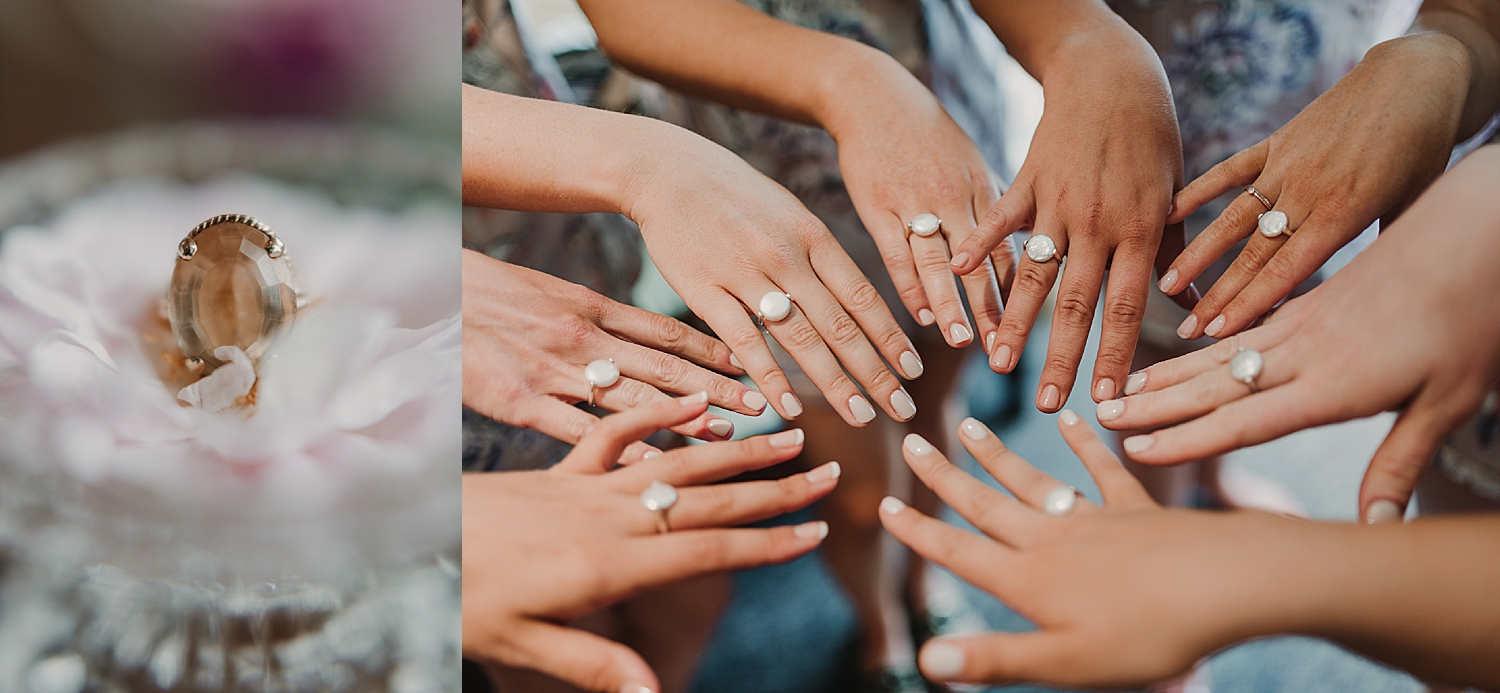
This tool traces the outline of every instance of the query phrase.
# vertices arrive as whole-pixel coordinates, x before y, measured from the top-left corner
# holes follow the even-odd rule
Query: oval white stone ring
[[[1055,260],[1061,264],[1061,256],[1054,241],[1049,236],[1037,234],[1030,237],[1023,245],[1023,249],[1027,257],[1034,262],[1043,263]]]
[[[640,495],[640,502],[646,510],[656,513],[656,522],[658,533],[665,534],[670,532],[670,526],[667,515],[668,511],[678,500],[677,490],[671,485],[658,481],[653,481]]]
[[[1258,216],[1258,231],[1267,238],[1274,238],[1281,235],[1291,235],[1295,232],[1288,227],[1288,220],[1286,214],[1277,210],[1270,210]]]
[[[759,302],[759,309],[756,316],[763,324],[767,322],[778,322],[784,319],[790,314],[792,307],[791,295],[778,291],[772,291],[763,295]]]
[[[214,355],[218,348],[232,346],[242,349],[253,362],[259,358],[282,329],[291,324],[301,304],[283,244],[269,226],[246,214],[224,214],[208,219],[192,229],[177,247],[177,259],[167,297],[167,310],[173,333],[191,372],[203,376],[225,363]]]
[[[612,358],[593,361],[586,365],[584,372],[585,378],[589,384],[589,391],[588,402],[590,406],[595,406],[596,394],[597,390],[613,386],[619,380],[620,372]]]
[[[936,216],[930,213],[923,213],[915,217],[907,223],[908,231],[922,237],[928,237],[938,232],[941,227],[941,220]]]
[[[1078,494],[1075,487],[1064,485],[1055,488],[1048,492],[1043,501],[1042,508],[1046,514],[1057,516],[1065,515],[1072,511],[1075,506]]]
[[[1241,348],[1228,362],[1229,371],[1232,378],[1248,386],[1252,393],[1259,391],[1256,381],[1262,370],[1264,361],[1261,353],[1253,349]]]

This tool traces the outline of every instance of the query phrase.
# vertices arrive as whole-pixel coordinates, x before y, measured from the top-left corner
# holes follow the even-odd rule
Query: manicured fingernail
[[[805,435],[802,429],[790,429],[770,436],[766,441],[774,447],[785,448],[801,445],[804,441]]]
[[[983,440],[989,432],[986,426],[975,418],[970,417],[963,420],[960,427],[962,432],[969,438],[976,441]]]
[[[1144,371],[1129,374],[1124,391],[1124,395],[1133,395],[1142,391],[1147,383],[1147,373]]]
[[[925,370],[922,362],[915,352],[907,350],[903,352],[899,358],[900,365],[908,379],[915,379],[921,376]]]
[[[914,454],[921,456],[932,453],[934,450],[933,446],[923,437],[915,433],[911,433],[906,436],[903,443],[905,448]]]
[[[793,529],[794,535],[800,538],[806,539],[813,538],[821,539],[826,538],[828,531],[828,524],[824,521],[816,521],[799,525]]]
[[[891,496],[887,496],[881,502],[879,507],[882,512],[893,515],[902,511],[907,506],[901,500]]]
[[[742,401],[745,406],[757,412],[762,412],[767,405],[767,399],[759,392],[754,390],[749,390],[742,397]]]
[[[1177,269],[1171,269],[1160,279],[1158,287],[1160,291],[1164,293],[1170,294],[1176,285],[1179,275]]]
[[[691,406],[702,403],[707,401],[707,395],[706,391],[680,397],[679,402],[685,406]]]
[[[1197,326],[1198,321],[1196,315],[1190,314],[1178,327],[1176,332],[1179,337],[1183,339],[1191,339],[1194,332]]]
[[[994,343],[997,336],[997,331],[991,331],[986,335],[985,350],[988,353],[993,351]]]
[[[960,253],[952,258],[951,265],[954,269],[961,269],[967,265],[971,258],[971,254],[965,251]]]
[[[649,459],[661,456],[662,452],[658,450],[648,450],[642,454],[642,459]]]
[[[875,411],[868,401],[860,395],[852,395],[848,401],[848,406],[852,415],[856,422],[863,424],[872,421],[875,417]]]
[[[1129,437],[1124,441],[1123,446],[1128,453],[1138,453],[1143,452],[1151,448],[1154,443],[1154,435],[1147,434]]]
[[[733,425],[730,421],[720,418],[714,418],[709,421],[707,427],[711,433],[721,438],[729,436],[733,430]]]
[[[930,642],[921,650],[919,661],[922,672],[934,679],[945,680],[960,676],[963,672],[965,664],[965,655],[964,651],[955,646],[940,642]]]
[[[931,326],[935,321],[935,316],[931,310],[923,308],[918,311],[918,322],[923,326]]]
[[[971,340],[972,334],[966,326],[961,324],[956,323],[951,325],[949,330],[951,339],[954,345],[963,345]]]
[[[818,483],[839,478],[841,471],[840,465],[835,461],[831,461],[807,473],[807,480],[811,483]]]
[[[1175,210],[1175,200],[1169,201],[1169,207],[1167,211],[1167,217],[1170,218],[1174,214]]]
[[[1371,524],[1400,521],[1403,517],[1400,507],[1393,501],[1383,499],[1372,502],[1366,511],[1365,522]]]
[[[782,407],[786,415],[790,417],[795,417],[800,415],[803,411],[802,406],[797,398],[792,393],[788,392],[781,395],[781,401]]]
[[[741,370],[745,370],[742,364],[737,357],[732,352],[729,358],[730,364],[736,368]]]
[[[1002,345],[995,350],[991,360],[992,365],[992,369],[998,369],[1004,371],[1009,371],[1011,367],[1011,348],[1007,345]]]
[[[626,683],[621,689],[621,693],[654,693],[653,690],[646,686],[634,683]]]
[[[1043,388],[1038,399],[1038,407],[1044,411],[1053,411],[1060,405],[1060,397],[1058,388],[1054,385],[1049,385]]]
[[[1220,315],[1210,322],[1205,329],[1205,333],[1210,336],[1217,336],[1223,329],[1225,322],[1224,316]]]
[[[1120,417],[1124,413],[1125,405],[1123,400],[1108,400],[1098,404],[1096,411],[1096,418],[1102,422],[1112,421]]]
[[[899,420],[906,421],[914,417],[916,413],[916,408],[914,402],[908,393],[903,389],[899,389],[891,393],[889,400],[892,407],[895,411]]]
[[[1114,397],[1116,393],[1115,383],[1111,379],[1105,378],[1098,381],[1095,385],[1093,394],[1095,401],[1102,401],[1110,399]]]
[[[1074,411],[1064,409],[1060,414],[1059,417],[1063,424],[1070,426],[1075,425],[1081,421],[1081,419]]]

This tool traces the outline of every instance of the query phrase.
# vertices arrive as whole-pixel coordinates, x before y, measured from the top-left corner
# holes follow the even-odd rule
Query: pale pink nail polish
[[[1120,417],[1124,413],[1125,407],[1124,400],[1108,400],[1098,404],[1096,410],[1096,418],[1101,422],[1111,421]]]
[[[824,521],[817,521],[799,525],[794,528],[793,532],[796,537],[805,539],[814,538],[821,539],[826,538],[828,531],[828,524]]]
[[[733,430],[733,425],[730,421],[720,418],[714,418],[709,421],[707,425],[708,430],[716,436],[722,438],[730,436]]]
[[[924,366],[920,359],[915,352],[909,350],[903,352],[899,358],[899,362],[905,374],[908,379],[915,379],[921,376],[924,371]]]
[[[997,335],[997,331],[991,331],[986,335],[985,349],[987,353],[992,352],[994,347],[994,342]]]
[[[1177,335],[1183,339],[1191,339],[1197,326],[1198,322],[1196,315],[1190,314],[1181,324],[1177,329]]]
[[[1147,382],[1147,374],[1144,370],[1132,374],[1128,377],[1124,392],[1127,396],[1137,394],[1143,390]]]
[[[832,461],[809,472],[806,478],[811,483],[820,483],[824,481],[838,479],[841,474],[841,468],[838,462]]]
[[[903,443],[904,447],[913,454],[920,455],[926,455],[934,452],[934,447],[923,437],[915,433],[911,433],[906,436]]]
[[[742,402],[747,408],[760,413],[767,405],[767,400],[760,392],[753,390],[748,390],[742,397]]]
[[[1102,401],[1110,399],[1114,397],[1116,393],[1116,388],[1112,379],[1104,378],[1097,382],[1094,387],[1093,397],[1097,401]]]
[[[955,323],[951,325],[949,330],[952,343],[957,346],[967,344],[972,338],[972,334],[968,327],[961,324]]]
[[[951,266],[956,269],[964,267],[969,261],[971,257],[968,252],[961,252],[952,258]]]
[[[1059,415],[1061,421],[1064,425],[1071,426],[1075,425],[1081,422],[1081,418],[1074,411],[1064,409]]]
[[[908,506],[902,501],[892,496],[887,496],[881,502],[879,507],[882,512],[893,515],[899,513]]]
[[[1177,269],[1171,269],[1160,279],[1159,286],[1159,290],[1164,293],[1170,294],[1176,285],[1179,275]]]
[[[935,315],[931,310],[923,308],[919,310],[917,318],[920,325],[927,326],[934,324],[935,320]]]
[[[793,393],[788,392],[781,395],[781,401],[782,407],[786,415],[793,418],[798,416],[802,413],[803,407]]]
[[[1216,337],[1223,329],[1225,322],[1225,317],[1220,315],[1210,322],[1204,330],[1207,335]]]
[[[1044,387],[1038,400],[1038,406],[1041,410],[1050,412],[1056,409],[1060,403],[1059,391],[1057,387],[1050,384]]]
[[[1012,356],[1010,347],[1003,344],[996,349],[992,358],[992,369],[997,369],[1003,372],[1008,372],[1011,368],[1011,360]]]
[[[874,409],[866,399],[860,395],[854,395],[849,398],[847,403],[851,413],[856,422],[863,424],[872,421],[876,415]]]
[[[1128,438],[1124,441],[1123,446],[1127,452],[1133,454],[1143,452],[1151,448],[1154,443],[1154,435],[1148,434],[1135,436]]]
[[[774,447],[782,448],[791,447],[802,444],[805,438],[805,435],[802,429],[791,429],[771,435],[766,441]]]

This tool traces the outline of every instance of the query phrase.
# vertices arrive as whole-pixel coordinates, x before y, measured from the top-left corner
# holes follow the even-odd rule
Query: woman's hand
[[[1230,189],[1250,185],[1263,196],[1270,209],[1250,192],[1242,193],[1179,255],[1159,284],[1164,293],[1175,294],[1248,235],[1244,250],[1180,326],[1177,334],[1184,338],[1227,337],[1251,325],[1311,276],[1337,251],[1383,215],[1394,216],[1443,172],[1456,139],[1470,81],[1470,55],[1464,44],[1444,33],[1430,32],[1400,37],[1375,46],[1350,73],[1270,137],[1215,166],[1180,192],[1170,222],[1178,222]],[[1277,212],[1268,222],[1284,220],[1285,231],[1271,238],[1265,235],[1280,228],[1274,224],[1256,232],[1262,213]]]
[[[699,575],[790,560],[817,547],[828,530],[823,522],[763,529],[724,529],[795,511],[828,494],[838,482],[837,462],[779,480],[714,485],[710,482],[791,459],[802,451],[803,431],[793,429],[769,436],[679,449],[611,471],[625,446],[661,428],[694,420],[706,411],[706,399],[700,395],[661,402],[603,419],[565,460],[547,471],[465,474],[463,481],[463,631],[464,656],[484,663],[535,669],[589,691],[647,693],[661,689],[652,671],[637,653],[618,643],[563,625],[566,621],[616,603],[644,590]],[[677,486],[678,498],[666,513],[671,532],[658,535],[658,515],[644,508],[639,495],[655,481]]]
[[[1500,373],[1500,213],[1494,182],[1500,179],[1500,146],[1476,151],[1438,181],[1369,248],[1327,282],[1277,311],[1264,325],[1198,352],[1160,363],[1130,377],[1125,398],[1099,404],[1097,417],[1108,429],[1129,430],[1197,420],[1124,441],[1130,458],[1146,464],[1175,464],[1261,443],[1307,428],[1400,409],[1401,415],[1370,463],[1360,493],[1360,507],[1366,520],[1397,519],[1422,471],[1445,436],[1473,414]],[[1260,351],[1264,364],[1253,389],[1231,377],[1226,363],[1242,348]]]
[[[590,398],[590,383],[585,379],[584,368],[594,360],[613,359],[620,374],[619,382],[596,391],[595,404],[616,412],[668,399],[668,393],[708,392],[713,405],[754,416],[765,408],[766,400],[758,391],[708,369],[736,373],[726,346],[674,319],[618,303],[578,285],[536,271],[511,265],[468,250],[463,251],[464,405],[499,421],[532,429],[571,444],[577,444],[599,419],[572,405]],[[673,431],[708,440],[729,438],[734,430],[730,421],[705,414],[692,420],[674,423]],[[634,445],[626,459],[634,459],[652,448],[643,444]]]
[[[957,529],[887,497],[879,513],[887,529],[916,552],[1002,600],[1038,626],[1036,632],[987,634],[929,641],[918,658],[924,674],[935,681],[991,684],[1035,682],[1066,687],[1128,688],[1156,683],[1187,671],[1199,659],[1231,643],[1263,633],[1258,628],[1294,613],[1300,603],[1267,556],[1277,551],[1295,555],[1308,540],[1288,530],[1293,521],[1259,513],[1214,514],[1160,509],[1080,417],[1066,410],[1058,419],[1064,439],[1083,461],[1102,491],[1103,507],[1078,497],[1070,513],[1055,517],[1041,512],[1050,491],[1068,488],[1015,455],[978,421],[969,418],[960,426],[962,443],[1014,498],[979,481],[951,463],[924,440],[909,435],[902,453],[917,476],[987,537]]]
[[[787,377],[774,360],[757,317],[763,297],[781,293],[790,295],[791,310],[783,320],[764,319],[764,328],[790,354],[848,423],[864,427],[876,414],[861,388],[892,418],[906,422],[916,415],[915,403],[885,363],[898,365],[908,379],[918,377],[924,369],[911,343],[880,296],[821,221],[786,190],[725,149],[672,126],[657,124],[663,133],[631,184],[626,214],[639,224],[651,256],[666,280],[727,345],[783,418],[793,419],[803,411]]]
[[[1016,231],[1029,228],[1055,244],[1058,260],[1032,260],[1022,251],[1018,273],[989,357],[992,369],[1005,374],[1014,369],[1038,315],[1058,275],[1062,274],[1044,371],[1041,376],[1036,404],[1044,412],[1058,411],[1072,387],[1107,270],[1110,276],[1103,313],[1102,333],[1091,391],[1096,402],[1115,397],[1129,370],[1172,195],[1182,178],[1181,146],[1171,95],[1162,66],[1148,44],[1114,16],[1091,30],[1073,34],[1049,53],[1044,65],[1026,65],[1043,84],[1047,104],[1018,177],[956,253],[951,268],[960,275],[974,271],[996,246]],[[1171,227],[1162,258],[1170,258],[1182,242],[1181,226]],[[987,17],[993,27],[1002,19]]]
[[[995,201],[997,191],[979,151],[928,90],[897,61],[871,48],[851,49],[839,77],[828,82],[838,85],[819,121],[838,142],[840,168],[848,191],[862,221],[881,252],[886,268],[908,311],[923,326],[937,324],[949,346],[966,347],[977,334],[992,338],[1002,319],[1001,288],[1008,289],[1015,273],[1014,246],[1006,241],[972,263],[976,269],[961,278],[975,319],[970,324],[950,264],[950,254],[973,232],[976,222]],[[907,225],[920,215],[932,214],[942,222],[937,232],[926,237],[911,231]]]

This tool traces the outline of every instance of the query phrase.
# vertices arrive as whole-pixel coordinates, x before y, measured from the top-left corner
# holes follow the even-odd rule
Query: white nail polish
[[[887,496],[881,502],[879,507],[882,512],[893,515],[898,513],[906,508],[906,504],[900,500],[891,496]]]
[[[876,415],[874,409],[866,399],[860,395],[853,395],[849,399],[847,403],[851,413],[856,422],[863,424],[872,421]]]
[[[919,659],[920,668],[926,674],[934,679],[945,680],[959,676],[963,673],[965,664],[965,654],[963,650],[955,646],[940,642],[930,642],[921,651]]]
[[[792,417],[798,416],[802,413],[803,409],[800,403],[793,393],[788,392],[783,394],[781,398],[782,407],[787,416]]]
[[[805,434],[802,429],[792,429],[780,432],[770,436],[767,440],[770,445],[781,448],[792,447],[803,443]]]
[[[741,370],[745,370],[742,364],[737,357],[732,352],[729,358],[730,364],[736,368]]]
[[[811,483],[820,483],[824,481],[840,478],[841,468],[837,462],[830,462],[807,473],[807,480]]]
[[[1142,391],[1146,385],[1148,376],[1145,371],[1129,374],[1124,392],[1125,395],[1133,395]]]
[[[733,425],[730,421],[720,418],[714,418],[709,421],[707,427],[711,433],[719,437],[724,437],[729,436],[733,429]]]
[[[1212,336],[1217,337],[1224,327],[1225,321],[1224,316],[1220,315],[1210,322],[1205,329],[1205,334]]]
[[[903,389],[898,389],[891,394],[889,399],[892,407],[895,411],[898,419],[904,421],[909,420],[915,416],[916,412],[916,408],[914,402],[907,392]]]
[[[663,454],[658,450],[648,450],[642,454],[642,459],[649,459],[661,456]]]
[[[1064,425],[1071,426],[1078,424],[1082,419],[1074,412],[1070,410],[1063,410],[1059,416],[1060,419]]]
[[[1128,453],[1138,453],[1143,452],[1151,448],[1154,443],[1154,435],[1147,434],[1129,437],[1124,441],[1123,446]]]
[[[961,345],[966,343],[972,338],[972,334],[968,328],[961,324],[956,323],[950,326],[950,335],[952,342],[956,345]]]
[[[918,321],[921,326],[931,326],[935,321],[935,316],[932,311],[924,308],[919,310],[918,315]]]
[[[802,539],[813,538],[821,539],[826,538],[828,531],[828,524],[824,521],[818,521],[799,525],[793,529],[794,535]]]
[[[986,353],[992,352],[994,343],[997,336],[997,331],[991,331],[986,335],[985,349]]]
[[[1384,499],[1375,501],[1367,508],[1365,520],[1366,524],[1373,524],[1387,522],[1397,522],[1403,519],[1399,505],[1389,500]]]
[[[626,683],[621,689],[621,693],[654,693],[654,691],[648,687],[643,685],[632,683]]]
[[[1124,413],[1125,405],[1123,400],[1108,400],[1097,405],[1096,414],[1096,418],[1101,422],[1111,421],[1120,417]]]
[[[1176,333],[1181,339],[1191,339],[1198,322],[1196,315],[1190,314],[1179,326]]]
[[[707,392],[700,392],[679,398],[679,401],[685,406],[691,406],[702,403],[707,401]]]
[[[914,454],[921,456],[930,454],[934,451],[934,447],[923,437],[915,433],[911,433],[906,436],[904,440],[904,447]]]
[[[975,441],[979,441],[984,439],[988,433],[987,427],[981,422],[974,418],[970,417],[963,420],[960,427],[961,431],[970,439]]]
[[[742,401],[745,406],[757,412],[762,412],[767,405],[767,399],[758,391],[752,390],[746,392],[742,397]]]
[[[908,379],[915,379],[921,376],[924,372],[924,367],[919,357],[912,351],[904,351],[899,358],[899,361],[903,371]]]
[[[1170,292],[1175,286],[1177,282],[1179,274],[1176,269],[1171,269],[1162,277],[1159,283],[1159,290],[1165,293]]]

